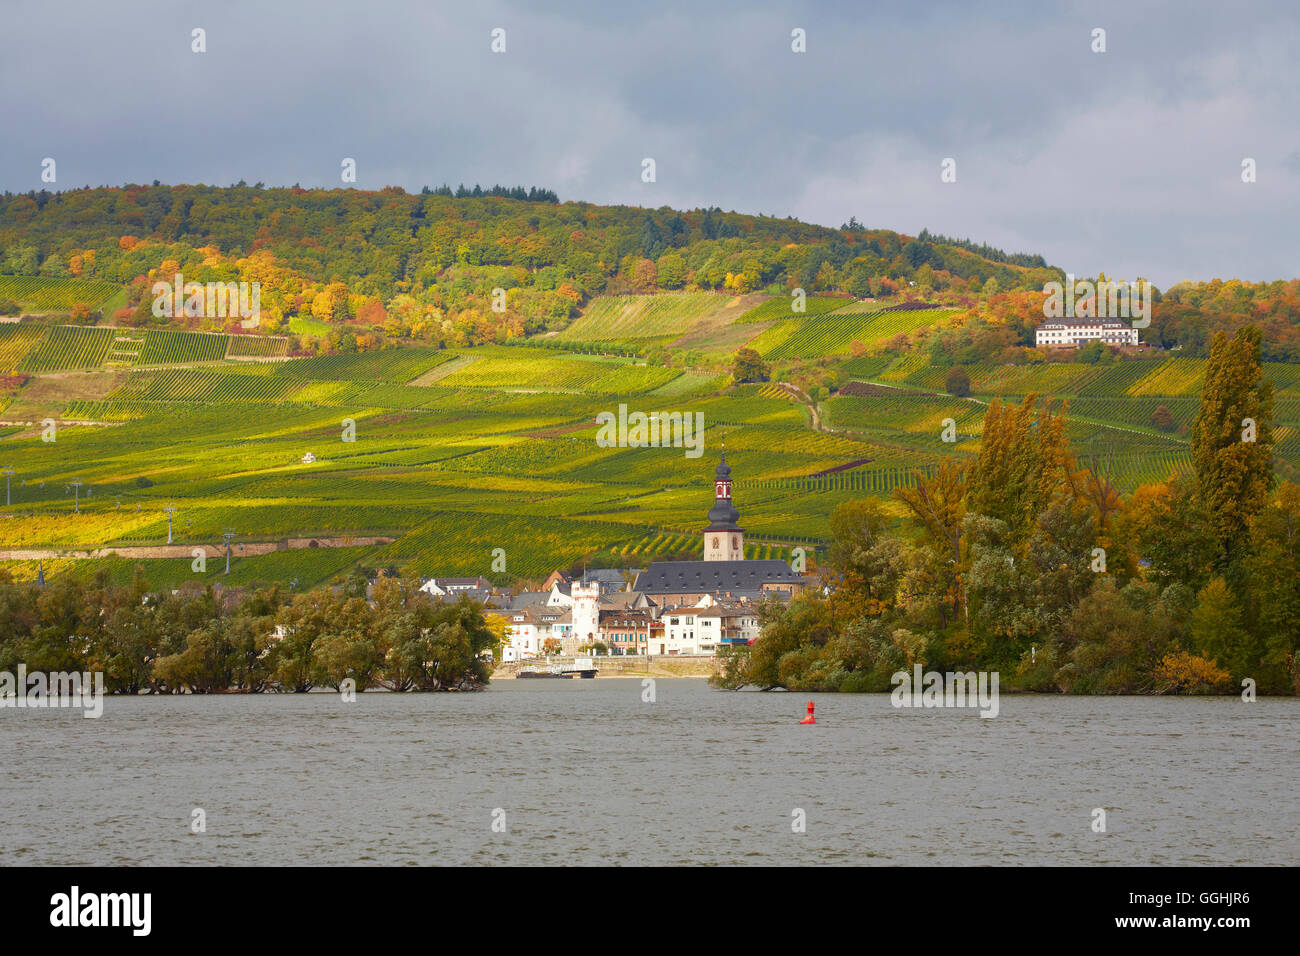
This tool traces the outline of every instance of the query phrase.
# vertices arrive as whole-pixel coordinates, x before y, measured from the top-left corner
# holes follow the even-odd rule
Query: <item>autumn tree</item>
[[[1198,594],[1198,602],[1191,621],[1191,634],[1196,651],[1230,672],[1234,678],[1250,677],[1260,662],[1256,643],[1244,626],[1240,609],[1232,592],[1222,577],[1210,581]]]
[[[908,509],[914,522],[924,531],[939,558],[940,576],[945,583],[944,591],[951,600],[952,614],[956,617],[961,599],[961,572],[966,510],[966,482],[965,465],[949,460],[941,464],[933,476],[927,476],[919,472],[913,472],[914,485],[896,487],[894,494]]]
[[[969,470],[967,496],[969,510],[1004,521],[1017,541],[1025,537],[1031,524],[1065,486],[1065,476],[1074,468],[1065,433],[1065,416],[1054,413],[1050,406],[1037,407],[1037,395],[1030,394],[1019,406],[1005,405],[995,398],[986,414],[980,453]]]
[[[961,366],[957,365],[952,367],[948,372],[945,379],[945,387],[948,393],[957,397],[965,397],[970,395],[971,389],[971,382],[968,372]]]
[[[734,357],[732,374],[734,379],[737,383],[768,381],[770,375],[770,367],[756,350],[749,348],[741,348]]]
[[[1268,693],[1295,693],[1300,691],[1300,627],[1300,485],[1287,481],[1281,483],[1266,505],[1252,521],[1252,553],[1246,561],[1250,606],[1248,616],[1262,646],[1263,659],[1258,682],[1261,691]]]
[[[760,619],[764,622],[761,634],[754,642],[749,658],[745,682],[767,690],[782,685],[782,660],[805,646],[816,648],[826,644],[836,632],[829,607],[819,592],[805,592],[794,597],[787,607],[771,600],[760,606]]]
[[[1166,405],[1160,404],[1154,411],[1151,417],[1151,424],[1160,431],[1170,432],[1176,429],[1177,425],[1169,409]]]
[[[832,541],[829,557],[832,565],[842,576],[831,598],[831,606],[837,620],[846,622],[865,616],[878,616],[892,605],[895,589],[902,572],[902,542],[887,534],[889,518],[880,501],[872,499],[846,501],[836,507],[829,518]]]
[[[1248,549],[1250,519],[1261,510],[1273,480],[1272,466],[1273,432],[1273,383],[1263,379],[1260,358],[1260,331],[1251,325],[1237,330],[1230,340],[1224,331],[1215,334],[1206,368],[1199,412],[1191,430],[1191,449],[1201,498],[1210,513],[1219,548],[1219,568],[1226,568]]]
[[[686,261],[678,252],[667,252],[658,259],[657,267],[658,284],[660,288],[671,290],[679,289],[685,284],[686,270]]]
[[[641,258],[636,261],[633,274],[633,286],[638,292],[649,293],[656,291],[658,281],[656,264],[653,259]]]

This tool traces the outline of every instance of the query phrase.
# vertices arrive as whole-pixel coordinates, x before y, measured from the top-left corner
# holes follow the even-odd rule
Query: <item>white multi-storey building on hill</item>
[[[1038,327],[1035,334],[1035,347],[1077,348],[1094,340],[1100,340],[1104,345],[1125,346],[1135,346],[1140,344],[1138,330],[1123,322],[1113,319],[1071,318],[1046,322]]]

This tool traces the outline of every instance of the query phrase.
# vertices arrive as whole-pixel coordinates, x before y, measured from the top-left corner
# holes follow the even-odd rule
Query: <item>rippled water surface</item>
[[[84,720],[76,710],[0,710],[0,864],[447,864],[714,863],[1041,864],[1296,863],[1300,855],[1297,747],[1300,701],[1291,699],[1074,698],[1002,695],[1000,716],[983,720],[972,710],[894,710],[887,695],[816,695],[818,725],[801,727],[806,695],[714,692],[699,680],[658,680],[655,703],[644,702],[638,679],[503,681],[478,694],[402,695],[367,693],[346,704],[334,694],[108,698],[101,720]],[[1107,808],[1107,833],[1091,832],[1092,809]],[[190,833],[191,811],[206,810],[207,833]],[[793,809],[806,812],[807,832],[792,833]],[[495,809],[503,810],[507,832],[492,832]]]

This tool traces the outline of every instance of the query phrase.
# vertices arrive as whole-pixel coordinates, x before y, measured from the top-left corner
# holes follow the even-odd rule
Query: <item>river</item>
[[[366,692],[349,704],[334,694],[107,698],[101,719],[83,719],[78,710],[0,710],[0,864],[1108,864],[1295,864],[1300,856],[1297,741],[1300,736],[1300,699],[1123,698],[1002,695],[998,717],[983,720],[975,710],[894,710],[887,695],[811,695],[713,691],[700,679],[659,679],[651,702],[636,678],[588,681],[503,681],[481,693],[404,695]],[[817,704],[817,725],[798,724],[810,696]],[[1092,832],[1094,808],[1106,810],[1106,833]],[[206,832],[190,832],[196,807],[204,811]]]

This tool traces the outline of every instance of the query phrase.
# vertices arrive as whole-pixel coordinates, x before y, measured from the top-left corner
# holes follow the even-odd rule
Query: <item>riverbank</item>
[[[592,658],[598,671],[596,679],[629,678],[708,678],[717,672],[719,659],[712,657],[652,656],[629,656],[625,657],[600,657]],[[497,665],[491,675],[491,681],[516,679],[520,668],[532,666],[573,666],[574,657],[558,657],[539,662],[535,661]]]

